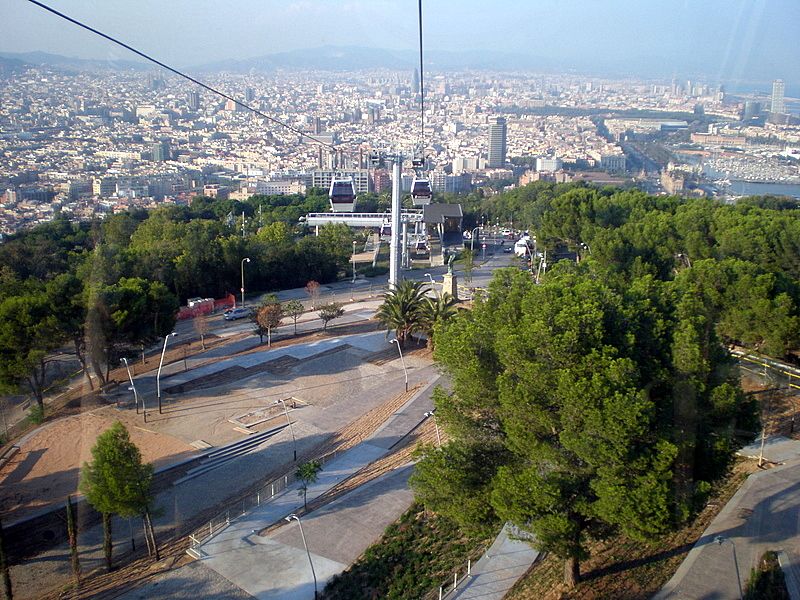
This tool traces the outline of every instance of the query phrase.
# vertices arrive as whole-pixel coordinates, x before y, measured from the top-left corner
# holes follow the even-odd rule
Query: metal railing
[[[459,587],[472,577],[472,560],[468,559],[463,571],[456,569],[453,573],[453,578],[439,586],[438,589],[433,589],[423,596],[422,600],[444,600],[451,597]]]
[[[491,547],[491,542],[486,546],[484,546],[474,553],[472,558],[468,559],[463,571],[456,569],[453,573],[453,578],[445,582],[436,589],[433,589],[423,596],[422,600],[447,600],[453,598],[458,589],[464,585],[467,581],[473,577],[472,572],[473,565],[480,565],[481,561],[488,561]],[[534,536],[528,532],[522,530],[513,524],[507,523],[505,526],[512,537],[529,541],[533,540]],[[476,560],[471,559],[480,553],[480,557]]]
[[[226,508],[189,534],[189,553],[194,556],[200,556],[199,547],[208,541],[238,519],[264,504],[268,503],[284,492],[297,480],[294,469],[268,482],[253,492],[238,500],[234,501]],[[319,461],[323,466],[338,457],[345,450],[335,450],[309,460]]]

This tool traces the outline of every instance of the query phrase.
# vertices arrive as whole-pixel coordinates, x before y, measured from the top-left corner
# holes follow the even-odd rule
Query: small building
[[[462,233],[463,211],[460,204],[437,203],[423,206],[423,221],[426,231],[435,231],[443,246],[461,246],[463,243]]]

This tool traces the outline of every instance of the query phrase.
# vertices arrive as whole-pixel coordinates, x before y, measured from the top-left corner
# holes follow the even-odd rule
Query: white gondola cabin
[[[352,178],[348,177],[346,178],[333,178],[329,192],[329,199],[332,212],[354,212],[356,193]]]
[[[411,193],[412,201],[414,206],[422,206],[430,204],[432,196],[432,192],[430,182],[428,179],[420,178],[415,177],[412,183]]]

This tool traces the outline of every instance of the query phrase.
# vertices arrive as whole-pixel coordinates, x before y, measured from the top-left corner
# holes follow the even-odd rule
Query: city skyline
[[[487,5],[469,0],[454,7],[432,2],[425,4],[425,41],[429,59],[446,63],[448,53],[462,52],[466,61],[506,62],[509,68],[569,69],[586,71],[692,75],[700,74],[717,81],[786,81],[789,90],[800,83],[800,66],[795,41],[800,29],[800,4],[789,0],[770,0],[727,2],[716,0],[698,6],[688,2],[670,2],[645,8],[629,0],[615,0],[601,4],[580,0],[558,3],[541,0],[520,5],[506,0]],[[326,46],[353,46],[384,49],[388,54],[407,60],[417,43],[416,12],[396,1],[363,2],[359,0],[337,3],[312,0],[266,4],[243,0],[226,7],[205,1],[162,4],[149,1],[111,7],[99,2],[54,1],[52,6],[183,68]],[[13,53],[39,51],[81,58],[113,61],[136,59],[130,53],[75,27],[22,0],[12,0],[0,10],[7,27],[0,51]],[[647,29],[648,35],[630,35]]]

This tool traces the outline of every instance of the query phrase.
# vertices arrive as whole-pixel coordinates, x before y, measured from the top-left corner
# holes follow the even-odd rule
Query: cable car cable
[[[419,33],[419,51],[420,73],[419,72],[420,88],[419,92],[420,94],[421,118],[420,143],[424,154],[424,85],[423,52],[423,27],[422,4],[422,0],[418,0],[418,11]]]
[[[169,71],[194,83],[199,86],[232,102],[266,119],[271,122],[336,152],[340,152],[334,145],[326,143],[292,126],[266,114],[178,70],[117,39],[94,28],[55,9],[37,0],[27,0],[31,3],[53,14],[116,44]]]

